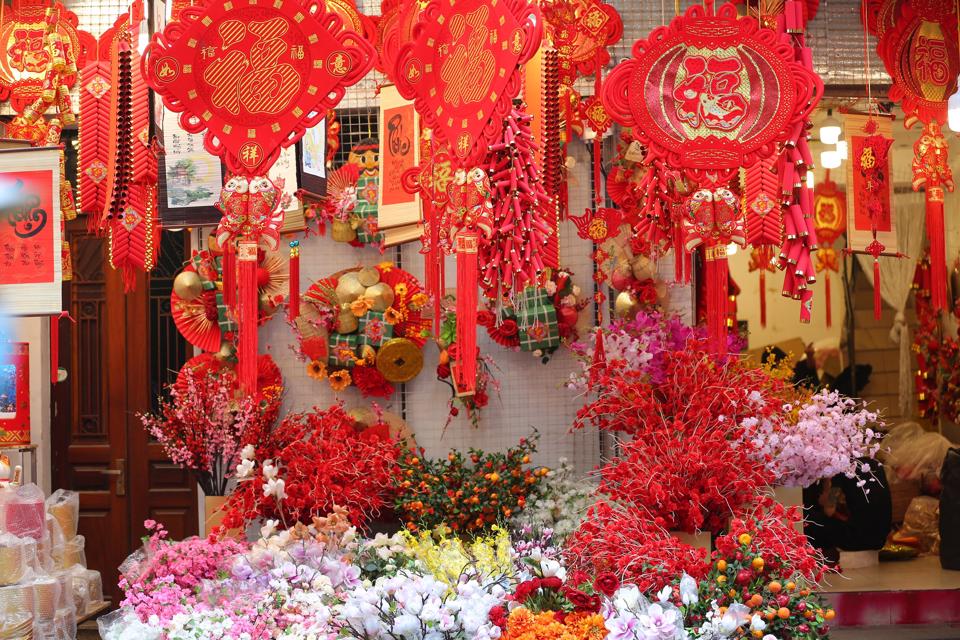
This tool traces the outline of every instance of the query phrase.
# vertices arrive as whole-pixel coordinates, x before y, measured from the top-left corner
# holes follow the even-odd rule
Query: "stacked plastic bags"
[[[38,486],[31,484],[22,486],[10,485],[0,487],[0,640],[65,640],[76,638],[77,618],[103,602],[102,584],[99,572],[86,569],[83,536],[77,535],[79,500],[77,493],[59,490],[47,499]]]

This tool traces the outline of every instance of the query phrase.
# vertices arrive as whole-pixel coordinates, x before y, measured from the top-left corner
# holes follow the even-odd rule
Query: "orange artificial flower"
[[[324,363],[317,360],[312,360],[307,366],[307,375],[311,378],[319,381],[325,379],[327,374],[326,366]]]
[[[342,391],[350,385],[352,381],[350,374],[346,369],[341,369],[329,374],[329,383],[332,389],[336,392]]]
[[[354,316],[358,317],[358,318],[363,316],[373,307],[373,300],[365,297],[361,297],[350,303],[350,309]]]
[[[405,283],[402,282],[395,285],[394,288],[395,294],[400,297],[404,296],[408,293],[408,289]]]
[[[393,325],[397,324],[403,320],[403,314],[399,311],[393,307],[388,307],[384,313],[384,321],[388,324]]]
[[[394,263],[390,261],[383,261],[377,265],[378,270],[379,270],[384,274],[389,273],[394,268]]]
[[[366,366],[374,366],[376,361],[376,352],[371,345],[363,345],[361,349],[361,358],[357,361]]]
[[[417,293],[411,298],[411,303],[414,307],[421,308],[427,305],[429,301],[429,297],[423,293]]]

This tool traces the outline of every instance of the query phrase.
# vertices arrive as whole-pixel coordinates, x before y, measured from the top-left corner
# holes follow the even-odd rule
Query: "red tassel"
[[[234,308],[236,304],[236,256],[234,247],[231,241],[223,247],[222,268],[222,278],[223,296],[224,304],[229,308]]]
[[[729,273],[726,255],[726,246],[721,244],[715,244],[706,247],[705,254],[707,307],[706,312],[708,332],[715,352],[722,355],[727,353],[727,314]]]
[[[476,353],[476,327],[478,284],[478,259],[479,233],[471,230],[461,230],[456,237],[457,261],[457,299],[456,314],[458,366],[456,372],[458,395],[472,395],[475,389],[477,360]]]
[[[829,274],[829,270],[824,274],[825,278],[825,304],[826,324],[827,328],[832,326],[832,312],[831,289],[831,282]]]
[[[767,315],[766,292],[766,269],[761,269],[759,276],[760,283],[759,284],[760,290],[759,288],[760,319],[761,327],[767,327]]]
[[[931,304],[935,312],[947,309],[947,274],[944,217],[943,188],[939,186],[928,186],[926,190],[926,232],[930,245]]]
[[[880,266],[879,261],[876,257],[873,268],[874,276],[874,317],[877,321],[881,319],[882,311],[881,282]]]
[[[257,389],[258,349],[258,325],[257,242],[243,240],[239,243],[237,255],[237,268],[239,284],[239,300],[237,322],[239,326],[238,375],[241,388],[247,393],[255,393]]]
[[[299,316],[300,298],[299,288],[300,284],[300,244],[298,240],[290,241],[289,291],[288,300],[288,318],[290,322],[295,322]]]
[[[59,324],[62,314],[50,317],[50,328],[51,380],[51,384],[57,384],[58,380],[59,360]]]

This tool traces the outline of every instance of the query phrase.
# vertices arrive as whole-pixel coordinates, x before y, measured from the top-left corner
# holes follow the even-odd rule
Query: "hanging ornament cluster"
[[[195,252],[174,280],[171,295],[171,313],[178,330],[185,339],[198,349],[225,357],[233,357],[235,353],[234,342],[238,327],[228,303],[230,287],[237,284],[225,280],[223,249],[210,236],[207,250]],[[264,325],[282,305],[291,275],[286,261],[277,252],[260,250],[256,259],[257,311],[257,325]]]
[[[389,397],[395,391],[395,385],[408,382],[418,375],[423,365],[422,348],[430,334],[430,321],[421,314],[429,299],[417,279],[408,272],[387,261],[376,266],[347,270],[315,282],[301,297],[300,310],[295,326],[299,342],[298,355],[307,365],[307,373],[313,379],[326,381],[334,391],[339,392],[352,385],[357,387],[364,396]]]
[[[835,182],[831,178],[827,169],[824,181],[818,184],[814,191],[814,217],[817,239],[819,247],[816,256],[816,271],[824,273],[826,326],[832,326],[832,313],[830,272],[839,273],[839,256],[834,244],[843,236],[846,229],[846,203],[844,193],[838,190]]]
[[[159,33],[155,34],[146,50],[142,65],[143,75],[171,111],[180,113],[179,124],[187,133],[203,134],[206,151],[224,159],[229,173],[219,204],[224,215],[217,233],[226,255],[225,281],[237,284],[236,316],[239,327],[239,377],[245,389],[254,389],[257,346],[256,256],[260,238],[275,248],[283,218],[278,191],[266,175],[282,149],[296,143],[309,127],[317,125],[342,98],[347,87],[357,83],[373,66],[376,51],[350,21],[354,17],[349,6],[337,8],[299,0],[278,0],[269,3],[252,0],[248,3],[210,3],[201,7],[187,7]],[[232,243],[236,242],[236,275],[231,275],[234,259]]]
[[[956,3],[925,0],[868,0],[863,17],[867,27],[878,39],[877,52],[891,78],[890,99],[901,104],[905,114],[904,125],[909,129],[919,122],[924,126],[920,139],[915,146],[914,189],[924,188],[926,195],[926,231],[931,250],[931,301],[935,310],[940,311],[948,308],[946,289],[947,268],[944,241],[943,201],[945,189],[953,191],[953,183],[946,171],[947,142],[939,129],[947,120],[948,98],[957,91],[956,81],[960,68]]]
[[[577,324],[580,312],[589,302],[582,298],[580,288],[573,283],[571,271],[564,269],[552,270],[542,286],[526,288],[520,296],[518,305],[506,308],[497,308],[491,305],[478,313],[477,322],[486,329],[492,340],[501,346],[529,352],[546,363],[554,352],[563,344],[570,344],[578,339]]]
[[[543,26],[539,8],[526,0],[504,0],[493,4],[482,0],[436,0],[421,8],[412,4],[399,12],[384,35],[382,57],[385,68],[404,99],[413,100],[424,127],[430,129],[434,150],[445,148],[456,179],[448,188],[446,215],[431,210],[429,235],[424,241],[429,250],[427,272],[435,271],[439,247],[449,241],[457,254],[457,362],[450,368],[459,393],[470,394],[475,389],[477,376],[476,331],[477,290],[479,282],[478,254],[482,242],[491,239],[491,189],[486,172],[490,148],[504,137],[505,121],[521,86],[520,66],[530,60],[540,46]],[[448,223],[436,227],[441,214]],[[438,278],[430,277],[434,287]]]
[[[687,252],[702,246],[707,280],[707,322],[716,349],[726,349],[728,295],[727,244],[747,242],[741,198],[732,184],[740,169],[773,157],[785,146],[785,160],[780,161],[780,197],[787,195],[786,245],[781,248],[783,268],[787,269],[785,292],[799,298],[813,274],[809,252],[815,245],[812,221],[812,196],[805,202],[803,188],[794,193],[796,171],[810,164],[803,147],[805,122],[822,95],[822,82],[807,63],[808,50],[798,49],[788,35],[760,27],[754,19],[739,19],[735,5],[727,4],[716,10],[710,1],[695,7],[633,44],[632,58],[616,66],[603,85],[601,96],[608,114],[621,125],[630,127],[634,140],[644,148],[644,162],[666,174],[658,179],[666,183],[670,170],[680,172],[692,188],[679,210],[669,212],[675,246],[682,227],[682,242]],[[784,3],[787,17],[795,14],[793,0]],[[656,217],[666,216],[660,207]],[[644,187],[655,187],[650,179]]]
[[[530,127],[533,116],[515,108],[505,119],[502,140],[491,146],[488,173],[492,192],[491,235],[480,247],[479,260],[483,266],[480,283],[488,299],[499,302],[519,294],[528,286],[536,286],[539,275],[545,268],[543,253],[549,238],[555,234],[545,220],[552,202],[545,190],[537,170],[534,156],[536,147]]]

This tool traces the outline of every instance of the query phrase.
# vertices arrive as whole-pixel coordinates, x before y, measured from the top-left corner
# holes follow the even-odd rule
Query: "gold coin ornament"
[[[419,374],[424,364],[422,349],[430,333],[431,321],[422,314],[429,300],[420,283],[413,275],[388,261],[375,266],[357,268],[329,276],[313,283],[301,297],[301,317],[309,319],[310,328],[297,327],[298,355],[306,364],[308,376],[330,386],[337,394],[355,386],[365,397],[389,397],[395,390],[395,385],[410,381]]]
[[[639,302],[635,296],[631,291],[627,290],[619,293],[615,300],[614,309],[614,313],[617,318],[629,319],[635,316],[639,308]]]
[[[389,382],[398,383],[408,382],[417,376],[422,369],[424,363],[422,350],[413,342],[405,338],[395,338],[386,342],[381,348],[377,355],[376,364],[377,368]]]

